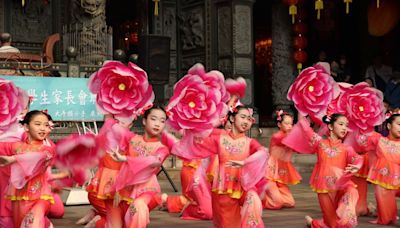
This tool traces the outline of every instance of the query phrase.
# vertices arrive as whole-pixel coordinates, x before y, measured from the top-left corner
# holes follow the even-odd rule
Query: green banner
[[[47,77],[10,76],[0,76],[2,78],[13,81],[15,85],[27,91],[29,95],[33,97],[33,101],[31,104],[30,110],[48,110],[49,113],[55,121],[94,121],[103,120],[103,115],[97,112],[95,100],[96,96],[89,91],[87,85],[88,78]]]

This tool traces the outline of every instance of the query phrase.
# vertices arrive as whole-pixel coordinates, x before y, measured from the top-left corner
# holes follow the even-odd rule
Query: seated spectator
[[[11,46],[11,34],[7,33],[2,33],[0,36],[0,41],[1,45],[0,49],[0,53],[20,53],[19,49],[15,48],[16,47]]]

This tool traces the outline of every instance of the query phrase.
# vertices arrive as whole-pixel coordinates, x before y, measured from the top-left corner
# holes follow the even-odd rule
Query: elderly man
[[[0,53],[20,53],[19,49],[15,48],[16,47],[11,46],[11,35],[8,33],[2,33],[0,36],[1,47],[0,48]]]

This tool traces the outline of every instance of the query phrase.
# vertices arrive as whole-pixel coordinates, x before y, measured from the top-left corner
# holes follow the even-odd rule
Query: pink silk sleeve
[[[126,162],[122,165],[119,173],[116,179],[114,186],[117,192],[127,186],[134,185],[146,182],[148,179],[158,171],[158,167],[151,167],[156,163],[160,163],[158,156],[149,156],[145,157],[128,157]]]
[[[47,157],[46,153],[31,152],[33,153],[26,153],[15,155],[16,161],[11,166],[11,171],[10,180],[14,187],[18,189],[23,188],[28,181],[43,171]]]
[[[349,173],[343,172],[343,173],[340,178],[336,181],[336,185],[335,183],[337,189],[345,189],[351,187],[356,187],[355,183],[351,180],[354,175],[353,173]],[[363,163],[363,157],[357,154],[351,146],[346,146],[347,156],[347,164],[351,164],[356,165],[360,169]]]
[[[267,162],[269,155],[268,151],[265,147],[260,147],[259,150],[254,153],[244,160],[244,166],[242,167],[241,180],[241,184],[243,188],[243,189],[247,191],[251,189],[261,180],[265,177],[266,170],[267,166]]]
[[[250,148],[249,153],[252,154],[253,154],[263,148],[263,147],[257,140],[253,139],[251,139],[250,144]]]
[[[344,143],[353,147],[355,151],[374,152],[375,152],[380,138],[383,136],[376,132],[373,132],[367,135],[365,134],[361,134],[358,132],[352,132],[347,135]]]
[[[316,152],[320,141],[321,141],[321,136],[314,132],[312,128],[309,125],[309,123],[305,118],[300,120],[299,121],[293,128],[290,132],[282,141],[283,144],[295,151],[302,154],[312,154]]]
[[[214,154],[218,154],[218,140],[222,131],[216,130],[218,131],[214,130],[210,133],[206,132],[202,137],[196,137],[192,132],[187,132],[182,139],[173,146],[171,153],[183,159],[188,160],[199,159],[209,157]]]
[[[3,156],[11,156],[15,154],[14,145],[13,147],[14,143],[12,142],[0,142],[0,155]]]

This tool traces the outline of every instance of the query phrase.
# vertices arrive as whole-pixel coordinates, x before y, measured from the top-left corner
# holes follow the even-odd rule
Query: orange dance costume
[[[48,175],[47,168],[52,165],[55,154],[55,147],[51,144],[46,144],[41,141],[35,141],[29,142],[27,138],[23,141],[10,143],[1,143],[1,153],[8,156],[14,156],[17,160],[10,165],[10,184],[5,198],[12,201],[12,205],[13,221],[14,227],[45,227],[50,224],[46,216],[51,204],[53,204],[54,200],[50,185],[48,182]]]
[[[104,199],[107,211],[107,224],[112,226],[116,224],[125,223],[124,227],[145,227],[149,222],[149,212],[148,205],[155,194],[160,193],[160,187],[156,177],[159,167],[169,154],[169,149],[160,142],[157,138],[147,139],[142,135],[127,134],[122,138],[130,137],[124,150],[121,143],[122,154],[126,155],[128,160],[125,162],[117,162],[112,159],[111,155],[107,153],[102,160],[101,166],[87,189],[89,191],[97,192],[97,198]],[[116,194],[123,202],[119,203],[120,208],[112,208],[113,200]],[[124,143],[124,140],[119,141]]]
[[[312,219],[312,227],[351,227],[357,225],[357,218],[355,209],[358,198],[358,194],[356,189],[356,185],[351,181],[352,174],[345,174],[344,169],[349,164],[354,164],[361,168],[362,162],[362,157],[355,153],[351,147],[342,143],[341,140],[334,140],[330,138],[322,138],[310,128],[309,123],[306,119],[302,119],[294,127],[288,135],[283,141],[284,144],[296,151],[300,152],[305,151],[317,154],[317,162],[314,167],[310,180],[311,188],[317,193],[323,216],[323,219]]]
[[[270,155],[268,162],[266,175],[267,183],[267,188],[266,195],[263,200],[263,207],[269,209],[279,209],[285,207],[294,207],[295,203],[294,199],[287,185],[294,185],[300,183],[301,177],[294,166],[291,160],[293,152],[294,151],[282,144],[282,140],[286,135],[283,131],[279,131],[272,136],[269,149]]]
[[[264,227],[262,219],[262,206],[261,201],[256,191],[256,184],[264,177],[268,152],[255,140],[247,137],[242,133],[235,136],[230,132],[214,130],[209,136],[198,142],[193,142],[193,148],[179,148],[186,143],[182,140],[174,146],[172,152],[181,157],[188,159],[192,159],[209,157],[217,153],[219,165],[212,184],[212,208],[213,222],[216,227]],[[231,160],[244,161],[244,166],[239,168],[237,167],[229,167],[224,164]]]
[[[373,223],[382,224],[386,224],[395,223],[397,220],[397,213],[396,194],[400,194],[400,140],[388,137],[384,137],[374,131],[370,136],[363,135],[357,136],[357,143],[361,150],[368,151],[376,157],[376,158],[371,161],[370,169],[368,175],[367,180],[375,185],[375,195],[377,203],[377,220],[372,221]]]

